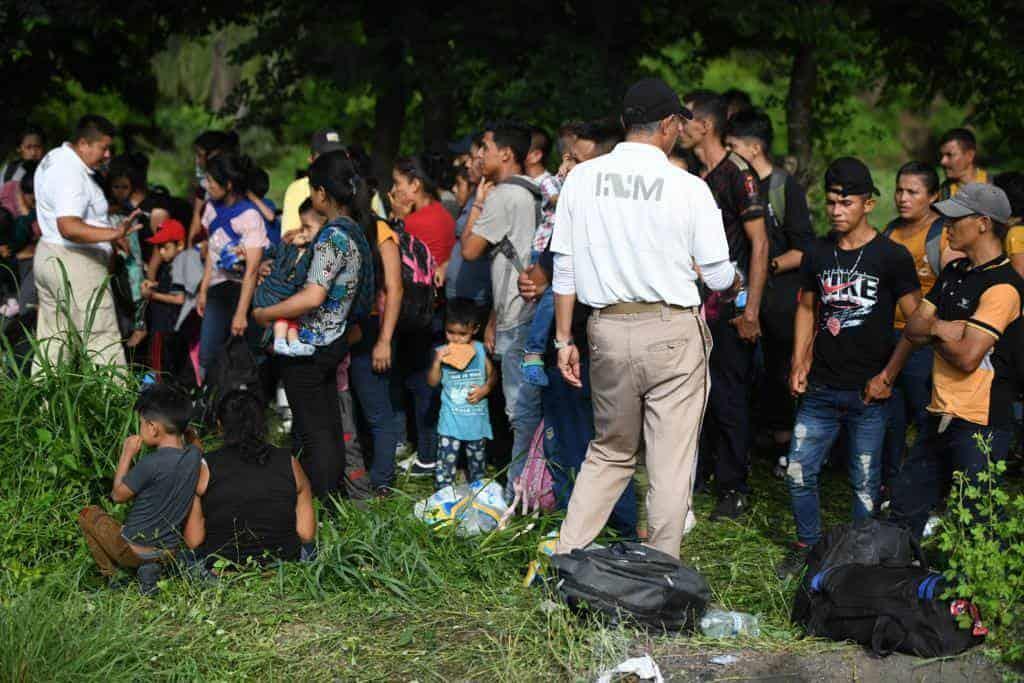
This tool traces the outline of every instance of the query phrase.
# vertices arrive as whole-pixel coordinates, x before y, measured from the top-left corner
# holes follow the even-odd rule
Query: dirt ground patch
[[[813,653],[773,652],[722,649],[670,648],[655,649],[651,654],[658,664],[666,681],[796,681],[800,682],[841,681],[900,683],[997,683],[1003,679],[997,667],[977,649],[957,658],[930,660],[895,654],[885,658],[875,658],[860,648],[850,646],[838,650]],[[710,660],[723,655],[736,657],[737,661],[728,665],[715,664]]]

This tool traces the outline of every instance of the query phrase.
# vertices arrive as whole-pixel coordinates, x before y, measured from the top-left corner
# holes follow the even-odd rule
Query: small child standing
[[[299,208],[301,228],[287,234],[271,253],[274,263],[270,273],[259,285],[254,296],[253,308],[262,308],[272,306],[292,296],[305,285],[312,254],[308,247],[325,223],[325,218],[313,208],[311,200],[307,198]],[[281,356],[308,356],[314,353],[315,347],[298,340],[299,328],[297,320],[278,319],[272,325],[274,354]]]
[[[141,284],[141,297],[148,301],[147,312],[147,328],[150,334],[150,366],[158,373],[166,372],[177,378],[183,377],[187,359],[187,345],[183,337],[177,334],[176,330],[181,311],[187,297],[184,285],[174,283],[174,263],[185,250],[186,234],[184,226],[172,217],[161,222],[155,234],[145,241],[154,247],[159,255],[160,261],[156,281],[144,280]]]
[[[135,499],[123,526],[99,506],[88,506],[81,511],[78,522],[90,551],[102,574],[114,585],[118,568],[136,569],[141,593],[154,593],[162,571],[161,563],[184,544],[193,549],[202,542],[205,530],[199,498],[205,491],[210,475],[198,449],[183,442],[191,407],[187,397],[165,385],[156,384],[149,387],[138,397],[135,408],[139,416],[139,433],[128,437],[124,443],[110,496],[116,504]],[[132,466],[143,445],[156,449]]]
[[[442,386],[440,415],[438,425],[438,455],[435,473],[435,490],[454,484],[457,463],[461,448],[465,444],[469,481],[481,480],[486,474],[486,441],[493,438],[487,398],[497,382],[494,368],[482,344],[472,340],[479,329],[479,315],[473,302],[465,299],[455,299],[447,303],[445,333],[448,344],[437,349],[434,362],[426,380],[431,387]]]

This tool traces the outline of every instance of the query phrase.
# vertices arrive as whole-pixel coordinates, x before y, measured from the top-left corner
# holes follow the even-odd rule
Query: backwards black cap
[[[853,157],[842,157],[833,161],[826,170],[825,179],[825,191],[837,193],[844,196],[855,195],[867,195],[871,194],[878,195],[879,191],[874,185],[869,169],[863,162]]]
[[[661,120],[671,115],[680,115],[686,118],[692,118],[692,114],[682,106],[678,94],[661,79],[652,77],[642,79],[633,84],[626,93],[623,104],[623,122],[628,125],[648,123]]]

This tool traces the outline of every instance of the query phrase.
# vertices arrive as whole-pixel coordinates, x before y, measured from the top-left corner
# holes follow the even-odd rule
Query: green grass
[[[0,533],[0,679],[20,681],[143,680],[499,680],[587,680],[640,648],[666,653],[682,643],[708,648],[716,644],[703,638],[653,637],[627,629],[609,629],[554,605],[543,588],[522,586],[522,579],[541,539],[560,524],[560,516],[516,519],[508,530],[472,540],[430,529],[412,516],[412,503],[430,493],[430,481],[402,479],[393,498],[360,506],[342,501],[320,511],[319,560],[306,566],[295,563],[269,569],[243,568],[211,586],[176,577],[165,578],[155,599],[140,598],[132,587],[116,593],[105,588],[78,533],[74,518],[84,504],[101,502],[118,515],[124,512],[106,498],[120,442],[133,426],[134,379],[79,359],[29,379],[13,370],[10,348],[0,349],[0,510],[5,521]],[[787,619],[795,584],[779,582],[772,571],[794,533],[785,486],[770,475],[771,462],[761,457],[754,464],[752,511],[742,522],[706,522],[714,500],[706,494],[696,496],[697,528],[684,540],[683,559],[706,576],[718,605],[761,615],[763,636],[729,644],[755,650],[811,653],[838,645],[803,639]],[[843,471],[824,474],[823,512],[826,525],[847,519],[851,496]],[[638,477],[643,494],[644,471]]]

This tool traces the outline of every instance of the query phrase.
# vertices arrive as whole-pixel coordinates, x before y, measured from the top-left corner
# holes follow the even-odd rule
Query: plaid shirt
[[[533,251],[539,253],[546,250],[550,241],[554,223],[555,205],[562,186],[562,179],[546,171],[534,179],[540,188],[542,196],[542,220],[536,230],[533,243]]]

